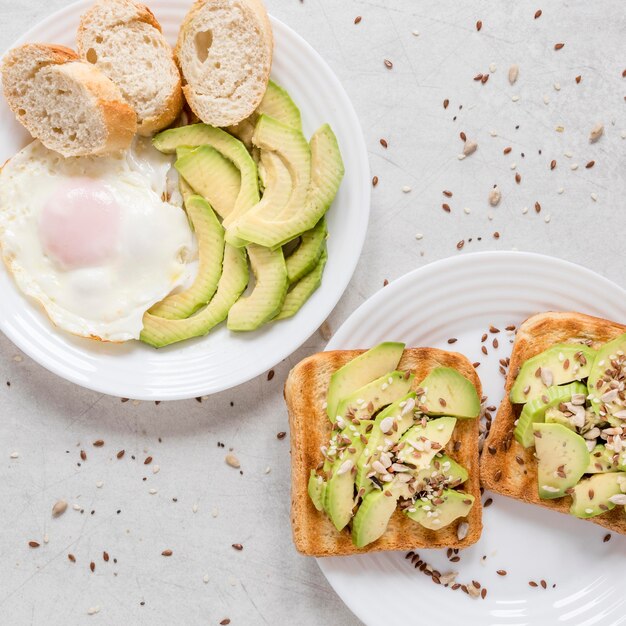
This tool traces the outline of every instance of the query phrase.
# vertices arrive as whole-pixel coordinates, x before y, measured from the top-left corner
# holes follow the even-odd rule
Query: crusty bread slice
[[[136,116],[134,110],[124,102],[121,92],[105,75],[88,64],[82,62],[76,53],[66,47],[44,44],[25,44],[9,51],[2,62],[2,80],[4,93],[10,107],[18,119],[34,137],[40,139],[45,146],[67,157],[101,154],[129,147],[136,130]]]
[[[197,0],[185,18],[181,27],[175,52],[185,83],[183,88],[187,101],[194,112],[203,122],[220,127],[234,125],[246,118],[257,108],[267,88],[272,62],[273,38],[269,19],[261,0]]]
[[[626,331],[626,326],[606,320],[575,312],[547,312],[530,317],[519,327],[516,336],[505,386],[506,396],[500,405],[483,449],[481,460],[481,480],[483,487],[506,496],[568,514],[571,503],[570,496],[552,500],[539,499],[537,483],[537,466],[533,448],[526,449],[514,439],[513,430],[522,408],[509,402],[509,392],[524,362],[555,344],[575,341],[592,343],[592,347],[597,348],[600,344],[613,339]],[[614,510],[587,520],[622,534],[626,534],[626,518],[623,507],[616,507]]]
[[[131,0],[98,0],[81,18],[77,35],[78,50],[82,58],[97,67],[119,86],[124,97],[137,113],[139,135],[150,135],[170,125],[179,115],[183,105],[180,73],[174,60],[172,49],[162,34],[159,22],[147,7]]]
[[[316,510],[307,493],[310,470],[316,467],[321,459],[320,446],[325,445],[331,435],[331,424],[324,408],[331,374],[364,351],[363,350],[321,352],[305,359],[292,369],[286,382],[284,391],[289,413],[291,440],[292,485],[291,490],[291,517],[294,542],[298,551],[309,556],[338,556],[386,550],[408,550],[417,548],[466,547],[479,540],[482,528],[482,507],[480,497],[478,445],[479,429],[478,419],[458,420],[451,440],[446,447],[446,452],[469,471],[469,479],[461,488],[475,497],[475,503],[467,518],[457,520],[441,530],[433,531],[424,528],[397,510],[393,515],[386,531],[380,539],[361,550],[355,546],[348,531],[338,532],[325,514]],[[415,375],[414,388],[438,365],[455,368],[473,383],[480,398],[482,390],[479,378],[470,362],[461,354],[429,348],[410,348],[405,350],[398,369],[412,371]],[[467,536],[460,541],[457,534],[459,525],[464,521],[468,523]]]

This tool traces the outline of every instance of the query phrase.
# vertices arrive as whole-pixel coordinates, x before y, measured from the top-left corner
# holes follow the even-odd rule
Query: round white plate
[[[358,261],[367,229],[370,201],[369,166],[361,129],[352,105],[336,76],[315,50],[286,25],[272,18],[275,46],[272,78],[286,88],[301,110],[305,135],[310,136],[322,123],[329,122],[338,138],[346,170],[345,177],[328,217],[328,260],[322,285],[296,316],[251,333],[232,334],[223,325],[204,338],[187,341],[158,351],[137,342],[120,345],[106,345],[71,336],[54,328],[38,306],[22,296],[3,265],[0,271],[0,329],[22,350],[49,370],[77,384],[108,394],[139,399],[165,400],[195,397],[224,390],[245,382],[271,368],[299,347],[323,322],[337,303],[348,284]],[[80,14],[92,3],[84,1],[69,6],[33,28],[17,42],[51,42],[73,47]],[[28,144],[29,136],[15,120],[4,100],[0,99],[0,164]],[[174,44],[181,23],[191,3],[177,0],[151,0],[147,3],[157,16],[169,41]]]
[[[440,572],[459,571],[458,583],[479,582],[488,589],[486,599],[472,599],[461,591],[438,586],[412,566],[403,553],[392,552],[317,560],[325,576],[349,608],[367,625],[408,624],[464,624],[480,626],[577,624],[606,626],[626,622],[623,587],[626,538],[614,534],[608,543],[602,542],[607,531],[596,525],[486,492],[484,498],[493,497],[493,504],[484,511],[484,528],[481,540],[474,546],[461,552],[461,562],[450,564],[444,551],[418,550],[421,559],[433,564]],[[511,252],[488,252],[458,256],[437,262],[410,273],[377,292],[353,314],[332,339],[326,349],[368,348],[382,341],[403,341],[409,346],[427,346],[456,350],[481,363],[478,369],[490,405],[502,401],[504,379],[498,370],[499,360],[510,355],[512,336],[504,331],[506,325],[518,325],[531,314],[549,310],[578,311],[626,323],[626,291],[596,273],[564,261],[540,255]],[[487,358],[481,352],[481,338],[491,324],[500,329],[498,350],[492,347],[493,335],[489,334]],[[446,342],[449,338],[459,339],[452,347]],[[507,576],[498,576],[496,570],[507,570]],[[539,587],[529,587],[529,581],[537,581]]]

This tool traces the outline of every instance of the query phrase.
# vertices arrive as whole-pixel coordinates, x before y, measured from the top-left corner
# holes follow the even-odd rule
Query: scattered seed
[[[76,557],[72,554],[70,552],[67,556],[68,560],[69,560],[73,563],[77,562],[76,561]]]
[[[238,459],[234,454],[230,453],[226,455],[225,460],[228,465],[234,468],[240,468],[240,463]]]
[[[221,620],[220,623],[221,626],[227,626],[230,624],[231,620],[229,618],[225,618]]]
[[[540,582],[541,585],[543,589],[545,589],[547,588],[547,584],[545,580],[542,579]]]
[[[493,238],[495,239],[499,239],[500,237],[500,233],[497,231],[496,230],[493,234]]]
[[[238,543],[234,543],[236,544],[232,544],[232,546],[235,550],[240,551],[244,550],[243,549],[243,545]]]
[[[442,209],[446,212],[449,213],[451,212],[451,208],[450,207],[447,203],[443,203],[442,205]]]
[[[378,176],[374,176],[372,179],[372,186],[375,187],[376,187],[379,181]]]
[[[505,155],[509,154],[512,150],[512,147],[509,146],[504,148],[503,153]]]
[[[591,161],[589,161],[585,166],[586,169],[590,169],[591,168],[595,165],[595,161],[593,160]]]
[[[520,184],[521,180],[521,175],[518,173],[516,173],[515,176],[515,182],[518,184]]]
[[[477,142],[473,141],[467,141],[464,146],[462,151],[463,155],[468,156],[474,153],[476,150],[478,146]]]
[[[464,247],[465,243],[465,240],[460,240],[456,245],[457,249],[460,250]]]
[[[117,459],[121,459],[125,454],[125,450],[119,450],[116,455]]]
[[[172,556],[173,552],[171,549],[166,549],[162,551],[161,555],[165,557],[169,557]]]
[[[534,581],[529,581],[529,586],[534,587],[538,587],[538,584]]]
[[[553,85],[555,91],[559,91],[561,90],[561,86],[560,83],[556,82]]]
[[[497,186],[493,188],[492,188],[488,196],[489,204],[494,207],[498,205],[501,199],[501,193],[498,187]]]
[[[144,461],[144,465],[149,465],[152,461],[153,460],[152,456],[147,456]]]
[[[578,85],[580,83],[582,78],[581,75],[579,75],[575,77],[575,81]]]
[[[89,566],[92,573],[94,572],[96,567],[95,562],[91,561]]]
[[[478,73],[473,79],[475,81],[481,81],[483,77],[483,75],[482,73]]]
[[[68,504],[65,500],[58,500],[52,507],[52,517],[58,517],[64,513],[67,510]]]
[[[481,83],[484,84],[489,80],[489,74],[484,74],[481,79]]]
[[[354,24],[358,24],[362,21],[362,17],[360,16],[356,16],[354,20]]]
[[[424,239],[423,238],[423,234],[421,233],[416,233],[415,235],[415,239],[418,240]]]
[[[449,104],[449,99],[444,99],[443,104],[443,108],[446,109],[448,108]]]
[[[83,450],[80,451],[80,456],[81,460],[85,461],[87,458],[86,452]]]
[[[483,506],[485,508],[487,508],[493,504],[493,500],[492,498],[488,498],[485,502]]]
[[[565,45],[564,43],[557,43],[554,45],[554,49],[557,50],[561,50]]]
[[[388,143],[386,139],[382,138],[381,137],[380,142],[381,146],[386,149],[387,147],[388,149]]]
[[[449,198],[453,196],[453,192],[452,192],[448,190],[445,190],[441,193],[443,193],[443,195]]]
[[[40,543],[39,543],[36,541],[29,541],[28,543],[29,547],[33,548],[37,548],[40,547]]]
[[[94,441],[92,445],[95,447],[101,447],[104,445],[104,441],[101,439],[97,439],[99,440]]]
[[[534,15],[534,19],[538,19],[542,14],[542,10],[540,9],[536,11]]]
[[[281,431],[277,433],[277,439],[281,440],[285,438],[286,434],[286,432],[285,431]]]
[[[482,29],[482,25],[483,25],[481,20],[478,20],[476,23],[476,30],[479,31]]]
[[[391,69],[393,68],[393,64],[390,60],[386,59],[384,60],[384,64],[387,69]]]
[[[611,536],[610,532],[609,534],[605,535],[603,539],[604,544],[605,543],[611,540]]]
[[[577,170],[578,168],[578,164],[576,163],[574,163],[570,165],[570,169],[573,170]]]
[[[557,164],[556,160],[552,160],[550,164],[550,169],[553,170],[555,169]]]
[[[110,558],[108,552],[104,551],[103,552],[103,560],[106,562],[108,562]]]
[[[467,138],[465,132],[461,131],[459,135],[461,140],[464,142],[465,142]]]
[[[534,206],[535,210],[536,213],[540,213],[542,208],[539,202],[537,201]]]
[[[410,186],[406,186],[406,185],[402,187],[402,192],[405,193],[410,193],[412,189]]]
[[[512,96],[511,100],[514,102],[515,102],[519,101],[520,97],[519,95],[516,95]]]
[[[457,342],[457,338],[449,338],[447,341],[448,344],[453,344]]]
[[[507,575],[507,571],[505,570],[497,570],[497,574],[501,576],[505,576]]]

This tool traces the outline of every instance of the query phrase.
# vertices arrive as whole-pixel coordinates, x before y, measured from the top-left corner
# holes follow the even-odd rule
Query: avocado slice
[[[221,217],[224,218],[231,213],[235,206],[241,186],[241,174],[235,165],[218,151],[210,146],[206,145],[191,149],[177,149],[178,158],[174,166],[184,181],[197,193],[207,199]]]
[[[355,358],[339,369],[331,377],[327,397],[327,413],[332,422],[336,421],[338,404],[342,399],[367,384],[389,372],[395,370],[402,356],[405,344],[401,343],[385,342],[367,351]]]
[[[439,452],[431,461],[428,467],[417,471],[414,475],[417,480],[417,492],[421,491],[426,484],[443,478],[447,485],[451,487],[456,487],[467,481],[469,475],[466,469],[445,453]]]
[[[404,510],[405,515],[427,529],[436,531],[447,526],[455,520],[468,515],[474,503],[474,496],[463,492],[450,489],[444,489],[441,495],[436,500],[436,505],[432,499],[421,498],[417,500],[412,507]]]
[[[541,396],[549,387],[582,380],[589,375],[596,353],[592,348],[581,344],[558,344],[527,360],[523,365],[511,389],[510,398],[511,403],[523,404]]]
[[[188,215],[193,225],[198,242],[199,250],[199,264],[198,273],[192,285],[181,293],[171,294],[148,310],[153,315],[169,319],[183,319],[188,317],[210,301],[216,291],[222,272],[224,249],[224,231],[211,207],[204,198],[196,195],[189,197],[185,206]]]
[[[358,460],[357,467],[356,488],[358,497],[362,497],[373,489],[373,483],[367,475],[375,469],[375,465],[380,462],[383,451],[389,451],[395,444],[399,442],[402,436],[415,422],[415,393],[411,392],[396,401],[378,414],[369,435],[367,445]]]
[[[398,497],[409,497],[409,492],[406,483],[402,483],[395,480],[382,490],[373,491],[365,496],[354,517],[352,525],[352,540],[357,547],[361,548],[377,540],[383,535],[396,508]]]
[[[573,395],[581,408],[577,410],[583,413],[587,390],[586,386],[578,381],[564,386],[552,386],[548,388],[538,397],[527,402],[524,406],[514,431],[514,436],[519,443],[526,448],[534,446],[533,424],[544,422],[548,411],[553,417],[557,414],[550,410],[562,404],[571,402]]]
[[[420,406],[423,411],[430,415],[446,415],[461,418],[476,418],[480,413],[480,400],[473,384],[456,370],[448,367],[435,367],[420,384],[418,390],[418,396]]]
[[[576,428],[565,414],[556,407],[553,407],[545,411],[544,422],[547,423],[553,423],[560,424],[572,431],[577,432]],[[532,426],[533,426],[532,422],[529,426],[530,433],[533,433]],[[533,435],[532,445],[534,446],[534,433]]]
[[[617,505],[626,504],[626,472],[610,473],[597,474],[587,479],[581,481],[574,488],[572,494],[573,501],[570,510],[571,515],[585,519],[597,516],[611,510]]]
[[[324,271],[327,261],[327,251],[324,249],[317,264],[312,271],[292,285],[285,298],[282,309],[274,320],[279,320],[291,317],[297,313],[321,284]]]
[[[589,464],[590,457],[585,440],[578,434],[560,424],[536,423],[534,427],[535,446],[538,463],[538,488],[540,499],[551,499],[563,497],[569,489],[575,486],[583,475]]]
[[[228,128],[228,131],[240,139],[248,149],[252,149],[252,137],[259,115],[263,114],[276,119],[286,125],[296,129],[301,130],[301,117],[300,112],[289,95],[287,91],[270,80],[263,98],[256,110],[252,115],[236,125]]]
[[[588,466],[585,471],[585,474],[608,473],[606,472],[626,471],[626,450],[620,453],[616,453],[610,450],[607,450],[604,444],[598,444],[590,453],[590,461]]]
[[[283,244],[271,233],[284,221],[285,217],[306,211],[305,205],[311,181],[311,148],[301,132],[265,115],[260,115],[253,137],[254,145],[264,151],[275,153],[288,169],[291,177],[291,193],[286,204],[278,208],[271,204],[260,202],[245,212],[234,213],[223,223],[227,231],[227,241],[231,242],[233,238],[253,242],[267,247],[274,248]],[[260,236],[255,225],[262,222],[270,225],[269,237]],[[310,226],[299,230],[285,240],[285,242],[297,236],[315,225],[317,221]],[[265,194],[272,188],[272,181],[268,176]]]
[[[290,284],[293,284],[312,271],[317,264],[319,259],[325,248],[325,243],[328,232],[325,218],[323,217],[314,228],[302,234],[300,244],[293,253],[286,257],[287,271]]]
[[[452,436],[457,419],[449,416],[445,416],[429,420],[425,425],[419,423],[411,427],[401,438],[399,442],[405,446],[398,452],[398,462],[408,464],[418,470],[428,467],[437,453],[442,451]]]
[[[247,247],[253,273],[256,279],[256,283],[251,294],[240,298],[232,307],[228,314],[227,327],[232,331],[250,331],[255,330],[276,316],[282,308],[288,288],[287,274],[282,249],[273,250],[255,245],[251,245]]]
[[[323,506],[325,486],[326,486],[322,477],[315,472],[315,470],[311,470],[308,485],[308,494],[315,507],[319,512],[323,511]]]
[[[335,135],[329,125],[324,125],[313,134],[310,143],[310,187],[307,191],[306,200],[303,205],[295,202],[290,202],[278,219],[267,219],[263,215],[250,212],[236,223],[235,233],[238,237],[274,248],[283,245],[304,232],[314,227],[329,208],[338,190],[344,174],[344,166]],[[259,147],[272,150],[272,145],[278,146],[280,142],[267,142]],[[262,116],[259,123],[266,117]]]
[[[199,336],[205,335],[213,328],[226,318],[230,309],[246,288],[249,278],[248,267],[245,250],[225,244],[222,275],[219,280],[217,290],[213,298],[206,307],[194,315],[186,319],[176,320],[166,319],[146,313],[143,320],[144,326],[140,336],[141,341],[158,348],[166,346],[176,342]]]
[[[613,389],[612,385],[617,386],[618,378],[626,373],[626,332],[615,339],[604,344],[598,351],[597,356],[588,378],[588,388],[592,407],[599,416],[606,416],[613,426],[622,426],[626,420],[626,400],[623,390],[620,397],[618,389]]]

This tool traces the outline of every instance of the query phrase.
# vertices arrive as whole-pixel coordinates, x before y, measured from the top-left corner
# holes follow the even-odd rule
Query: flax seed
[[[542,14],[542,10],[540,9],[536,11],[534,15],[534,19],[538,19]]]
[[[386,59],[384,60],[384,64],[387,69],[391,69],[393,68],[393,64],[390,60]]]
[[[557,51],[562,49],[565,45],[564,43],[557,43],[554,45],[554,49],[557,50]]]
[[[476,23],[476,30],[479,31],[482,29],[482,25],[483,25],[481,20],[478,20]]]

